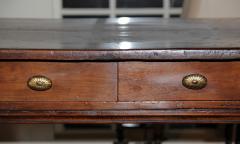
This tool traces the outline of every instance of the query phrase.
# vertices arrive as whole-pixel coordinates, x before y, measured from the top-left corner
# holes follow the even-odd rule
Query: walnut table
[[[182,20],[140,19],[120,18],[118,19],[99,19],[65,20],[0,19],[0,123],[123,123],[127,122],[142,123],[240,123],[240,19],[192,20]]]

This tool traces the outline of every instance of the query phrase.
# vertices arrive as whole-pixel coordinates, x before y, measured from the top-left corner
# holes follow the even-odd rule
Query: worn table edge
[[[0,49],[0,60],[50,60],[48,61],[55,60],[59,60],[68,61],[75,60],[84,61],[105,60],[109,61],[114,60],[114,61],[119,60],[147,60],[145,61],[152,60],[229,60],[240,59],[240,48],[190,48],[192,49],[186,48],[178,48],[176,49],[151,49],[139,50],[135,49],[123,50],[77,50],[71,49],[73,50],[49,49],[20,49],[22,50],[16,49]]]

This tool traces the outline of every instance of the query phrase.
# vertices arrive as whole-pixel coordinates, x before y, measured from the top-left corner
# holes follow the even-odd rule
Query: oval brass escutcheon
[[[44,91],[50,89],[52,86],[52,81],[48,78],[44,76],[38,75],[36,76],[34,76],[29,79],[27,83],[28,87],[32,89],[33,90],[40,91]]]
[[[206,87],[207,83],[207,78],[200,74],[191,74],[186,76],[185,76],[182,81],[183,86],[189,89],[199,90],[200,89],[204,89],[202,88]]]

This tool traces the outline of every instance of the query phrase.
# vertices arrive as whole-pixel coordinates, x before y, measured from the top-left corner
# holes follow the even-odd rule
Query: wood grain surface
[[[146,19],[134,18],[126,25],[121,25],[118,19],[98,19],[62,20],[0,19],[0,123],[124,123],[128,122],[139,123],[240,123],[240,61],[240,19],[190,20],[177,19],[171,20],[156,19],[152,18]],[[182,78],[187,75],[195,73],[202,74],[208,79],[208,84],[203,90],[191,90],[182,86]],[[27,80],[34,75],[43,75],[51,79],[53,83],[52,88],[46,91],[34,91],[27,87]]]
[[[33,101],[30,102],[26,101],[19,101],[7,102],[1,101],[0,104],[0,111],[9,111],[7,110],[16,111],[81,111],[88,110],[92,111],[107,110],[117,110],[115,111],[129,110],[177,110],[175,111],[182,110],[190,110],[188,111],[197,110],[201,110],[210,111],[214,109],[218,109],[223,111],[226,110],[240,109],[240,101],[187,101],[181,100],[183,101],[152,101],[120,102],[100,102],[90,101],[86,102],[76,101]],[[100,113],[97,114],[101,115]]]
[[[45,62],[0,62],[0,101],[117,101],[117,63],[83,63]],[[42,75],[47,77],[52,80],[52,88],[46,91],[35,91],[30,89],[27,85],[28,79],[35,75]]]
[[[240,19],[205,19],[197,20],[175,19],[165,20],[167,19],[151,18],[131,18],[127,24],[123,25],[120,23],[121,19],[91,19],[71,20],[67,19],[63,20],[51,20],[43,19],[39,20],[29,19],[0,19],[0,48],[5,49],[43,49],[84,50],[104,50],[149,49],[159,50],[164,49],[186,48],[190,49],[197,48],[240,48]]]
[[[7,49],[9,50],[4,49],[0,49],[0,60],[35,60],[42,61],[40,60],[49,61],[105,61],[127,61],[125,60],[131,61],[135,60],[148,61],[168,61],[191,60],[231,60],[240,60],[240,49],[237,48],[233,49],[225,48],[218,49],[218,48],[213,49],[213,48],[209,49],[205,48],[204,50],[201,48],[191,50],[187,49],[155,50],[123,50],[119,51],[109,50],[96,51],[92,50],[93,51],[85,50],[25,50]]]
[[[113,111],[72,111],[0,111],[0,123],[16,123],[21,124],[23,123],[27,124],[32,123],[55,123],[53,124],[71,123],[80,124],[78,123],[89,124],[102,124],[125,123],[162,123],[166,124],[171,123],[196,123],[228,123],[236,124],[240,123],[239,118],[240,120],[239,110],[227,110],[223,111],[219,110],[213,110],[209,109],[209,110],[162,110],[135,110],[131,111],[127,110],[117,111],[111,110]]]
[[[151,101],[174,100],[240,100],[240,77],[239,73],[240,69],[240,62],[144,62],[121,62],[119,65],[119,101]],[[200,74],[206,77],[208,81],[208,83],[206,87],[200,90],[193,90],[185,88],[182,84],[183,77],[190,74]]]

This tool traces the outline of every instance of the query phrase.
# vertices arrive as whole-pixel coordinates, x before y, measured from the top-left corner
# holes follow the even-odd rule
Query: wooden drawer
[[[119,65],[119,101],[151,101],[174,100],[240,100],[240,62],[121,62]],[[204,88],[196,90],[187,88],[182,85],[182,81],[184,77],[191,74],[200,74],[207,79],[207,84]]]
[[[0,101],[116,101],[117,97],[117,63],[90,63],[86,62],[78,63],[70,62],[72,63],[58,62],[0,62]],[[38,91],[30,89],[27,84],[30,78],[37,75],[44,76],[51,80],[52,84],[51,88],[45,91]]]

